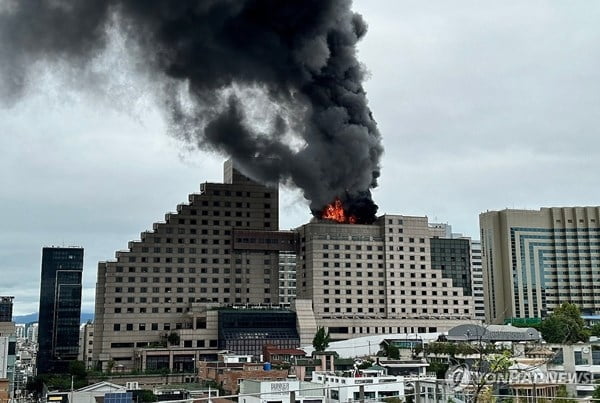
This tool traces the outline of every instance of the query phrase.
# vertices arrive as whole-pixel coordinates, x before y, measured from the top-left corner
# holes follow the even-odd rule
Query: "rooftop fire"
[[[322,220],[326,220],[339,223],[354,224],[372,224],[376,219],[376,214],[378,207],[372,200],[371,195],[369,191],[355,193],[345,192],[341,195],[336,197],[331,203],[319,209],[312,210],[313,215],[317,218]]]
[[[355,216],[347,214],[344,210],[342,202],[339,198],[336,198],[333,203],[326,206],[323,210],[321,217],[322,219],[334,221],[340,223],[348,223],[353,224],[357,221]]]

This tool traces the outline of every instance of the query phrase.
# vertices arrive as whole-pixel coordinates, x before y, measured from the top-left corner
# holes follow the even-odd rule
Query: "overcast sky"
[[[371,72],[366,87],[371,108],[384,138],[385,152],[380,187],[373,193],[382,213],[428,216],[430,221],[450,223],[454,230],[477,239],[479,213],[486,210],[571,205],[597,205],[600,197],[598,182],[600,140],[597,135],[600,115],[600,3],[547,1],[477,2],[356,0],[354,6],[370,26],[360,46],[359,58]],[[96,74],[105,77],[96,90],[78,90],[79,76],[67,66],[37,66],[38,79],[30,81],[26,96],[10,107],[0,107],[0,295],[15,295],[15,315],[38,311],[41,246],[76,245],[85,247],[83,312],[93,312],[97,261],[111,259],[121,249],[182,202],[204,182],[221,182],[224,156],[191,150],[166,134],[167,127],[148,90],[151,84],[136,75],[128,63],[127,52],[116,43],[101,59]],[[310,219],[310,211],[296,190],[281,190],[280,228],[295,228]]]

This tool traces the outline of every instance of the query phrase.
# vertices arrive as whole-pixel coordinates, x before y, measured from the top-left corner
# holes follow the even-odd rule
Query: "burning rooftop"
[[[313,211],[313,215],[320,219],[339,223],[354,224],[372,224],[376,219],[376,214],[378,207],[372,200],[370,192],[359,192],[358,194],[352,195],[346,193],[343,198],[337,197],[331,203],[327,205],[321,210]]]
[[[352,215],[348,215],[344,210],[341,200],[337,197],[334,202],[326,206],[323,210],[321,217],[322,219],[334,221],[340,223],[348,223],[352,224],[356,223],[356,217]]]

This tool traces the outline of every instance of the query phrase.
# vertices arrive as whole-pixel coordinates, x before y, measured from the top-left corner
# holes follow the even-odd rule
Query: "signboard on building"
[[[270,384],[271,392],[276,393],[289,393],[290,389],[290,384],[287,382],[273,382]]]

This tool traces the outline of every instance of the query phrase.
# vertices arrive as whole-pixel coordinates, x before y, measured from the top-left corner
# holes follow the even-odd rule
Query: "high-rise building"
[[[39,327],[37,322],[35,322],[26,325],[26,338],[29,342],[33,343],[37,343],[38,339],[38,327]]]
[[[17,338],[18,339],[25,339],[26,337],[26,325],[24,324],[15,324],[15,335]]]
[[[93,359],[97,366],[105,370],[112,364],[124,369],[169,368],[186,368],[193,365],[194,360],[215,357],[219,347],[218,307],[278,306],[280,299],[279,272],[280,258],[290,259],[289,252],[295,252],[295,235],[291,232],[278,232],[278,187],[261,185],[241,174],[230,160],[224,165],[224,183],[202,183],[200,193],[190,194],[188,203],[178,205],[176,212],[166,214],[164,222],[155,223],[152,230],[143,232],[140,240],[130,242],[127,250],[117,252],[115,261],[99,262],[96,295]]]
[[[600,207],[556,207],[537,210],[514,210],[490,211],[480,214],[481,240],[484,280],[486,319],[491,323],[501,323],[513,321],[537,321],[551,313],[562,302],[576,303],[584,313],[600,315],[600,294],[595,288],[600,279]]]
[[[0,321],[0,382],[6,381],[5,387],[9,396],[13,396],[14,390],[15,365],[16,361],[16,344],[17,340],[15,323],[9,320]],[[3,297],[4,307],[4,319],[12,318],[12,303],[13,297]]]
[[[311,300],[317,326],[328,326],[332,339],[342,339],[380,333],[419,333],[443,331],[474,317],[473,299],[470,295],[469,253],[468,241],[457,251],[441,249],[439,237],[447,236],[445,229],[430,225],[426,217],[414,217],[395,215],[383,215],[372,225],[341,224],[316,220],[299,228],[299,246],[297,270],[297,300]],[[445,262],[447,257],[448,271],[440,265],[434,269],[433,261]],[[461,274],[456,274],[451,263],[461,264]]]
[[[94,327],[93,360],[98,368],[105,370],[112,366],[125,370],[163,369],[182,370],[193,367],[194,361],[214,358],[219,349],[234,349],[241,354],[257,354],[266,342],[287,348],[310,343],[318,326],[327,326],[334,340],[380,333],[420,333],[442,331],[474,317],[468,241],[457,240],[452,247],[432,250],[438,239],[446,237],[446,231],[429,224],[426,217],[383,215],[372,225],[339,224],[317,219],[293,231],[278,231],[278,188],[258,184],[240,173],[230,160],[225,165],[224,183],[203,183],[200,193],[189,195],[189,203],[177,205],[177,212],[166,214],[164,222],[154,223],[152,231],[142,232],[140,241],[130,241],[127,250],[117,252],[115,261],[99,262]],[[431,266],[435,258],[441,262],[438,268]]]
[[[94,323],[90,321],[86,323],[81,325],[79,331],[79,347],[78,360],[84,362],[86,366],[86,369],[92,369],[93,365],[92,356],[93,350],[94,328]]]
[[[13,304],[14,297],[10,296],[0,296],[0,322],[12,322],[12,318]]]
[[[39,321],[37,368],[38,374],[67,372],[70,361],[77,359],[81,305],[83,258],[84,250],[79,247],[44,247],[42,251],[41,283],[39,313]]]
[[[471,282],[472,288],[472,294],[474,299],[475,319],[485,321],[484,291],[483,278],[482,260],[481,241],[477,240],[471,240],[471,274],[472,278]]]
[[[8,379],[8,368],[9,346],[9,336],[0,336],[0,379]]]

